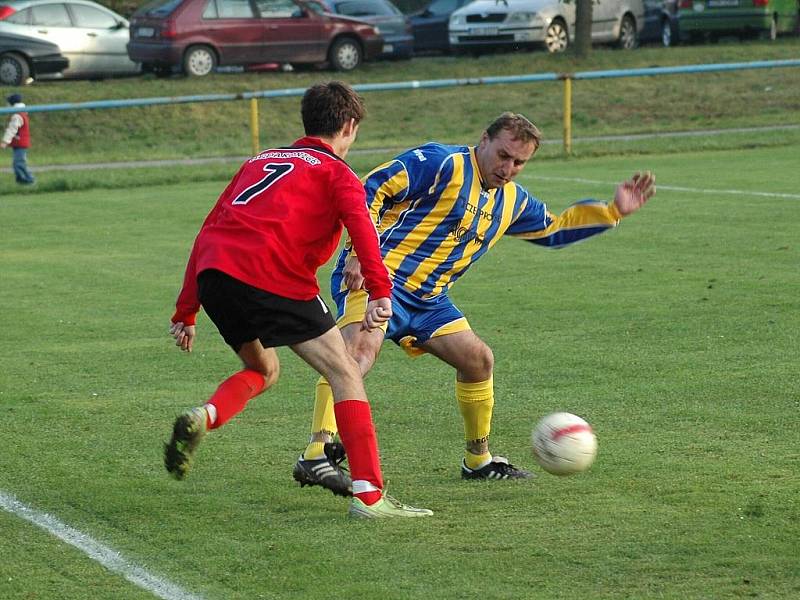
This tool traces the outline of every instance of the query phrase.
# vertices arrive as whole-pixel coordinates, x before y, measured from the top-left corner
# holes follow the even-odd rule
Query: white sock
[[[217,411],[216,407],[212,404],[205,404],[203,408],[205,409],[208,415],[208,419],[210,424],[214,424],[217,418]]]
[[[376,491],[380,491],[380,489],[376,487],[368,481],[364,480],[354,480],[352,483],[352,489],[354,495],[363,493]]]

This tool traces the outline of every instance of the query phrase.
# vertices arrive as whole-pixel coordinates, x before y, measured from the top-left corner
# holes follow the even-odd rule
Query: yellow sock
[[[311,441],[307,446],[307,447],[303,453],[303,458],[307,460],[316,460],[324,456],[324,442],[319,442]]]
[[[465,438],[466,442],[487,442],[490,431],[492,412],[494,402],[493,387],[493,379],[491,378],[485,381],[474,383],[468,383],[456,381],[456,396],[464,422]],[[488,451],[480,454],[465,451],[465,462],[467,467],[471,469],[481,467],[491,459],[491,455]]]
[[[336,423],[333,405],[333,395],[330,386],[326,380],[321,377],[316,384],[314,411],[312,419],[312,438],[302,456],[308,461],[324,457],[324,439],[326,435],[331,439],[335,436],[338,430]]]
[[[465,458],[464,460],[466,467],[472,470],[479,469],[491,462],[492,456],[490,452],[488,452],[481,454],[474,454],[468,451],[465,451]]]

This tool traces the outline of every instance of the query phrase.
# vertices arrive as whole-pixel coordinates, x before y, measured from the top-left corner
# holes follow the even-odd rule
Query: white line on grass
[[[144,569],[130,562],[113,549],[100,543],[89,536],[63,523],[51,515],[35,510],[22,503],[12,496],[0,491],[0,507],[10,513],[34,524],[67,543],[79,549],[92,559],[111,571],[118,573],[137,586],[165,600],[201,600],[201,598],[162,578],[152,575]]]
[[[663,185],[657,184],[657,190],[664,190],[708,194],[734,195],[755,196],[777,198],[796,199],[800,199],[800,194],[783,193],[763,192],[740,190],[697,188]],[[529,178],[550,181],[559,181],[616,186],[619,182],[613,182],[581,178],[567,177],[557,177],[534,175]]]

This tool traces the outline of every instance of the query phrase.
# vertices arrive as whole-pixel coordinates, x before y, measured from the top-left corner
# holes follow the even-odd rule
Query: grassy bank
[[[573,87],[573,135],[578,137],[788,124],[800,122],[800,68],[785,68],[696,75],[650,77],[578,82]],[[196,157],[243,156],[250,153],[249,103],[240,101],[151,107],[33,114],[34,144],[30,159],[34,165]],[[486,123],[503,109],[525,112],[541,127],[548,140],[559,140],[562,126],[562,85],[552,82],[529,84],[482,86],[366,94],[370,114],[362,126],[358,149],[402,148],[430,139],[458,143],[475,141]],[[783,38],[776,42],[727,43],[671,48],[645,47],[629,53],[600,47],[584,62],[564,55],[552,56],[540,51],[488,55],[477,58],[422,57],[402,62],[374,62],[345,77],[351,83],[361,83],[658,66],[796,58],[800,55],[800,38]],[[39,82],[23,91],[30,105],[94,100],[222,93],[301,87],[338,75],[323,70],[288,73],[217,74],[203,79],[143,77],[91,82]],[[660,142],[619,146],[602,142],[575,145],[577,156],[625,152],[681,150],[708,143],[715,147],[743,147],[784,143],[784,136],[772,133],[757,139],[749,135],[731,136],[716,141]],[[287,143],[301,134],[297,98],[260,101],[261,145]],[[88,179],[109,186],[114,176],[105,170],[101,173],[42,175],[43,188],[69,189]],[[216,177],[214,168],[170,169],[174,174],[190,173],[189,178]],[[555,143],[542,152],[543,157],[560,155],[560,147]],[[0,193],[19,192],[3,183]]]

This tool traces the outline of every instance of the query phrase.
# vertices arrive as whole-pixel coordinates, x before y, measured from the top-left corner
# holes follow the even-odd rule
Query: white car
[[[0,0],[0,34],[21,35],[57,44],[61,52],[69,61],[69,67],[63,71],[63,78],[98,77],[136,73],[140,72],[140,65],[129,59],[126,46],[129,40],[129,24],[127,20],[104,6],[88,0]]]
[[[542,44],[550,52],[564,51],[574,39],[575,27],[575,0],[568,3],[558,0],[476,0],[452,13],[449,23],[449,40],[451,49],[457,52],[478,52],[482,49],[499,48],[519,48]],[[644,24],[644,9],[642,0],[602,0],[593,4],[592,42],[597,43],[617,43],[621,48],[632,49],[638,45],[638,35]]]

